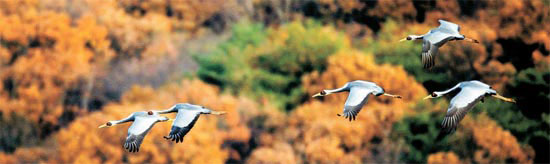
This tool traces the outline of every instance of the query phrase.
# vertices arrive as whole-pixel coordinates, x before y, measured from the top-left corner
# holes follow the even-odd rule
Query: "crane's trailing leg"
[[[502,96],[498,94],[494,94],[496,95],[491,95],[494,97],[498,99],[500,99],[507,102],[516,103],[516,101],[515,100],[511,98],[507,98]]]
[[[469,38],[464,38],[465,41],[467,41],[475,43],[479,43],[479,41],[475,39]]]
[[[218,115],[222,115],[227,113],[224,111],[213,111],[209,114]]]
[[[394,95],[386,93],[382,94],[385,96],[393,97],[391,98],[397,98],[401,99],[402,97],[398,95]]]

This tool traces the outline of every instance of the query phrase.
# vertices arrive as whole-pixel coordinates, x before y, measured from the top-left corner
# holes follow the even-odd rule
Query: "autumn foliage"
[[[531,163],[534,153],[532,149],[528,147],[524,147],[520,145],[515,137],[511,135],[509,131],[504,130],[499,126],[491,119],[484,115],[480,115],[475,121],[468,119],[464,121],[465,127],[469,127],[468,131],[470,130],[477,145],[479,145],[482,149],[475,151],[475,158],[474,158],[476,162],[485,163],[497,161],[503,161],[510,158],[520,163]]]
[[[108,60],[114,55],[109,48],[110,42],[107,37],[107,28],[99,25],[93,17],[85,16],[72,20],[67,13],[60,13],[49,10],[39,10],[39,1],[22,1],[18,3],[11,1],[1,1],[0,23],[6,24],[0,27],[0,38],[3,45],[0,49],[1,56],[0,65],[1,69],[0,74],[3,88],[0,92],[0,111],[7,114],[14,112],[20,115],[24,115],[26,119],[47,128],[58,125],[60,117],[66,113],[80,113],[78,102],[67,102],[62,99],[68,97],[66,92],[75,88],[80,82],[88,77],[93,68],[101,66],[101,61]],[[24,7],[15,11],[11,10],[20,7]]]
[[[224,141],[237,141],[244,142],[250,139],[250,130],[246,125],[246,121],[239,115],[245,110],[249,111],[258,110],[257,104],[249,100],[220,94],[216,88],[195,80],[193,81],[184,81],[180,83],[169,84],[156,91],[148,87],[134,87],[124,95],[120,103],[107,105],[104,110],[77,119],[69,126],[55,135],[56,145],[49,145],[49,156],[43,159],[39,158],[35,160],[44,162],[81,163],[98,163],[102,162],[113,163],[129,162],[134,163],[150,162],[157,163],[175,162],[196,163],[222,163],[228,159],[229,151],[221,147]],[[161,138],[169,133],[171,123],[159,123],[149,132],[141,146],[140,155],[136,156],[127,152],[120,146],[126,136],[126,130],[130,124],[125,124],[104,129],[98,129],[97,126],[107,121],[123,118],[133,112],[163,107],[167,108],[178,102],[187,102],[200,104],[216,110],[229,112],[228,114],[220,117],[212,116],[201,116],[192,131],[186,136],[184,144],[178,144]],[[31,154],[17,152],[28,151],[35,153],[40,153],[41,149],[35,150],[28,150],[24,148],[18,150],[13,154],[17,157],[14,161],[23,162],[16,159],[28,159]]]
[[[428,160],[427,163],[432,164],[442,164],[446,163],[453,164],[457,164],[462,163],[457,155],[451,152],[439,152],[437,153],[431,154],[428,156]]]
[[[550,102],[550,55],[550,6],[546,0],[514,1],[439,1],[383,0],[376,1],[342,0],[286,1],[252,0],[130,0],[113,1],[93,0],[58,1],[52,0],[0,0],[0,163],[404,163],[547,163],[550,117],[546,108]],[[215,110],[228,112],[224,116],[202,115],[181,144],[163,139],[169,132],[171,124],[163,122],[156,124],[146,137],[138,153],[128,153],[122,147],[130,123],[103,129],[96,128],[107,121],[121,119],[136,111],[164,109],[184,102],[202,105]],[[487,98],[468,113],[455,133],[439,138],[440,125],[452,95],[429,102],[421,99],[433,91],[440,91],[466,80],[480,80],[490,85],[503,95],[517,99],[517,105]],[[434,69],[423,70],[420,57],[421,42],[397,42],[410,34],[422,34],[437,26],[439,18],[460,24],[462,34],[480,40],[479,44],[461,41],[453,41],[440,48]],[[354,80],[371,81],[384,88],[386,93],[401,95],[402,99],[371,95],[354,122],[335,115],[343,111],[347,93],[338,93],[319,98],[310,97],[322,90],[342,87],[345,83]]]
[[[352,51],[343,51],[328,58],[327,70],[320,75],[317,71],[304,76],[304,85],[310,96],[324,88],[334,88],[343,86],[349,80],[364,79],[379,83],[389,93],[401,95],[408,98],[400,99],[393,99],[371,96],[370,101],[359,114],[357,120],[350,122],[335,115],[343,111],[343,105],[348,94],[343,93],[326,96],[323,101],[312,100],[298,107],[289,115],[288,124],[281,128],[283,132],[274,134],[284,134],[281,138],[287,141],[292,141],[296,153],[305,155],[305,161],[325,163],[339,162],[343,160],[347,163],[370,162],[362,157],[373,156],[371,151],[372,147],[368,142],[375,137],[386,139],[393,123],[401,118],[408,112],[412,112],[409,104],[416,101],[419,97],[426,94],[424,89],[418,84],[399,67],[388,65],[377,65],[371,56]]]

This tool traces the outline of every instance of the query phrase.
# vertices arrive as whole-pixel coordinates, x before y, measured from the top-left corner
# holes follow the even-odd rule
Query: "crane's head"
[[[99,126],[98,128],[101,128],[110,127],[114,125],[116,124],[114,124],[110,121],[104,124]]]
[[[442,96],[443,95],[437,92],[432,92],[432,93],[424,98],[423,97],[424,100],[433,98],[437,98]]]
[[[422,36],[412,35],[408,35],[407,37],[400,40],[400,42],[407,41],[415,40],[420,39],[422,39]]]
[[[314,95],[312,97],[326,96],[327,95],[331,93],[325,91],[324,89],[322,92],[321,90],[321,92]]]

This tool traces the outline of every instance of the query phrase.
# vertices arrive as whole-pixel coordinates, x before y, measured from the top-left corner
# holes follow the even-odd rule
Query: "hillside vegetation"
[[[341,0],[281,1],[259,0],[128,0],[114,1],[92,0],[1,0],[0,5],[0,163],[293,163],[412,163],[547,163],[550,146],[550,2],[543,0],[517,1],[422,1],[402,0],[380,1]],[[122,147],[129,124],[103,129],[96,128],[107,121],[121,119],[136,111],[163,109],[182,102],[197,104],[229,113],[223,116],[202,115],[181,145],[170,142],[161,137],[169,133],[171,123],[158,123],[146,137],[138,153],[128,153]],[[475,107],[463,120],[454,134],[439,139],[440,126],[451,97],[447,96],[434,100],[421,100],[431,92],[444,90],[466,80],[479,80],[489,84],[500,93],[518,101],[513,104],[489,98]],[[423,70],[421,62],[421,42],[397,42],[410,34],[422,34],[439,25],[437,19],[444,19],[461,25],[461,33],[478,40],[480,44],[458,41],[450,42],[441,48],[433,70]],[[372,96],[354,122],[335,116],[342,111],[347,94],[343,93],[315,99],[310,96],[324,89],[340,87],[352,80],[374,81],[389,93],[401,95],[403,100]]]

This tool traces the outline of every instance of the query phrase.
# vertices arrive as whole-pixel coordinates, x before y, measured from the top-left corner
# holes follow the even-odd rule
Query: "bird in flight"
[[[158,111],[141,111],[139,112],[135,112],[126,118],[121,120],[110,121],[98,127],[100,128],[111,127],[117,125],[128,122],[133,122],[131,126],[128,129],[128,134],[126,140],[124,144],[124,148],[131,152],[138,152],[141,144],[145,136],[150,130],[156,122],[163,122],[171,120],[166,117],[160,116]]]
[[[344,92],[349,92],[349,94],[345,104],[343,112],[343,116],[350,121],[355,120],[356,116],[361,110],[364,104],[366,104],[370,95],[380,96],[382,95],[391,97],[396,98],[401,98],[401,96],[396,95],[392,95],[385,92],[383,88],[372,82],[365,81],[359,80],[346,83],[343,87],[335,89],[328,90],[324,90],[312,96],[312,97],[325,96],[333,93]],[[336,115],[341,116],[340,113]]]
[[[439,47],[443,46],[446,42],[456,40],[462,40],[471,42],[476,43],[480,42],[474,39],[468,38],[464,35],[460,34],[460,28],[457,24],[453,23],[443,20],[439,20],[440,26],[437,28],[432,29],[427,33],[423,35],[409,35],[405,38],[400,40],[400,42],[409,40],[410,41],[418,40],[422,39],[422,63],[425,69],[431,69],[435,64],[435,57],[438,53]]]
[[[469,81],[462,82],[451,88],[447,90],[438,92],[433,92],[423,99],[437,98],[449,93],[455,91],[459,90],[458,94],[454,96],[451,100],[444,119],[441,125],[445,132],[451,132],[455,131],[459,122],[463,119],[467,112],[473,108],[479,101],[483,102],[485,97],[491,96],[498,99],[508,102],[515,103],[514,99],[504,97],[499,94],[488,85],[482,82],[475,80]]]
[[[173,122],[171,130],[168,136],[164,136],[164,138],[170,140],[178,142],[182,142],[185,135],[191,130],[201,114],[207,114],[222,115],[226,113],[222,111],[214,111],[203,106],[196,105],[187,103],[181,103],[173,106],[169,109],[158,112],[161,114],[177,112],[176,118]]]

